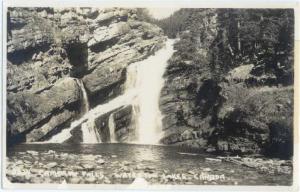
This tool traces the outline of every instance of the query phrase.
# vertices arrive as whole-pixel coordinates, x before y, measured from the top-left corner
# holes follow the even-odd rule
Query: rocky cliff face
[[[165,74],[166,81],[160,100],[160,107],[164,117],[163,121],[165,136],[160,141],[166,144],[181,145],[206,150],[212,152],[221,152],[237,154],[263,154],[289,158],[293,153],[293,89],[292,80],[282,81],[282,79],[292,79],[292,74],[286,71],[292,70],[293,56],[292,51],[285,49],[286,55],[277,55],[278,61],[277,65],[285,65],[278,67],[269,62],[271,55],[260,56],[264,50],[257,50],[250,53],[264,58],[249,59],[247,54],[236,56],[244,58],[235,59],[229,43],[228,34],[224,25],[224,19],[223,10],[207,9],[201,9],[197,10],[187,9],[183,15],[191,19],[184,22],[184,29],[179,32],[180,39],[175,46],[176,52],[169,61],[168,69]],[[288,62],[283,64],[283,60]]]
[[[209,60],[209,48],[217,35],[217,27],[216,14],[214,10],[209,10],[202,13],[204,17],[197,21],[200,29],[206,29],[200,33],[202,39],[192,37],[188,27],[186,31],[182,31],[179,42],[175,46],[176,51],[172,58],[169,61],[169,65],[165,74],[166,82],[162,92],[160,103],[160,107],[164,116],[163,121],[165,136],[162,140],[163,143],[168,144],[186,145],[195,147],[196,148],[207,146],[207,138],[213,128],[210,124],[212,117],[213,107],[216,103],[217,88],[215,84],[211,79],[211,75],[208,68]]]
[[[123,9],[119,8],[103,9],[93,9],[89,8],[73,9],[31,8],[12,8],[8,9],[7,76],[7,134],[9,143],[14,143],[18,141],[39,141],[45,139],[69,125],[71,121],[80,116],[83,93],[75,79],[80,79],[83,83],[88,95],[91,106],[105,102],[121,94],[124,90],[124,83],[126,79],[126,67],[131,63],[144,59],[161,47],[165,39],[161,29],[151,24],[138,20],[135,9]]]

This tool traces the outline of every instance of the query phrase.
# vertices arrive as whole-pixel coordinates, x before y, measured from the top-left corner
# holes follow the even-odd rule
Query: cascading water
[[[132,89],[126,91],[126,93],[112,100],[107,103],[99,105],[85,113],[81,118],[72,122],[70,127],[62,130],[61,132],[53,136],[47,141],[44,142],[47,143],[61,143],[67,140],[72,136],[71,131],[76,127],[81,125],[82,126],[83,138],[83,143],[97,143],[101,142],[101,140],[98,131],[97,131],[94,123],[96,118],[102,115],[120,107],[120,106],[129,105],[130,103],[133,99],[135,95],[135,91]],[[93,130],[91,132],[91,128],[92,126]],[[97,142],[93,141],[97,140]],[[91,135],[94,134],[94,136]]]
[[[81,129],[82,133],[83,143],[97,143],[101,142],[100,136],[97,130],[96,129],[93,119],[89,118],[87,118],[87,115],[89,111],[89,106],[88,97],[82,81],[83,80],[77,79],[75,79],[77,83],[81,90],[83,98],[82,99],[82,104],[81,113],[84,114],[83,117],[77,120],[72,122],[70,128],[62,130],[59,134],[55,135],[50,139],[45,142],[50,143],[61,143],[65,141],[71,137],[72,135],[70,131],[81,124]]]
[[[104,114],[112,111],[120,107],[132,104],[134,108],[134,112],[137,134],[137,141],[132,141],[134,142],[146,144],[157,144],[162,133],[162,116],[159,107],[159,102],[161,87],[162,89],[164,83],[163,74],[167,66],[167,62],[174,52],[173,47],[174,40],[168,39],[166,43],[166,46],[158,51],[153,55],[142,61],[130,64],[127,68],[127,76],[124,94],[119,96],[104,104],[99,105],[89,111],[87,95],[81,80],[76,80],[81,89],[83,94],[83,110],[85,113],[81,118],[71,123],[70,127],[53,136],[50,140],[46,141],[48,143],[62,143],[72,136],[71,131],[77,126],[81,125],[83,136],[83,143],[97,143],[101,142],[100,136],[95,126],[95,119]],[[113,118],[113,114],[110,114],[108,125],[110,134],[111,142],[116,142],[115,129],[115,123]]]
[[[84,114],[89,111],[89,103],[87,94],[83,83],[82,80],[78,79],[74,79],[76,80],[76,82],[80,88],[82,93],[83,98],[82,101],[82,107],[81,112]]]
[[[100,143],[101,141],[100,135],[95,126],[95,122],[94,119],[88,119],[88,121],[84,122],[81,126],[83,143]]]
[[[96,129],[94,121],[94,119],[88,119],[86,122],[82,123],[81,127],[82,135],[82,142],[85,143],[97,143],[101,142],[101,139],[99,133]],[[76,81],[80,88],[83,96],[82,103],[82,108],[81,112],[84,114],[86,114],[89,110],[89,106],[88,97],[85,89],[82,80],[78,79],[76,79]]]
[[[158,143],[161,137],[162,133],[162,117],[161,113],[159,109],[159,103],[160,93],[164,83],[163,75],[167,66],[167,62],[174,52],[173,47],[174,40],[169,39],[166,43],[166,47],[158,51],[156,54],[141,62],[137,66],[137,77],[136,81],[137,97],[136,104],[138,105],[137,118],[138,143],[149,144],[154,144]]]
[[[115,143],[116,141],[115,128],[115,124],[113,115],[112,113],[109,117],[108,123],[110,135],[110,141],[111,143]]]

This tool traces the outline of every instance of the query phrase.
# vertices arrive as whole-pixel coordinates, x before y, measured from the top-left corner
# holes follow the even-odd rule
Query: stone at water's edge
[[[123,93],[123,84],[126,78],[126,65],[144,59],[163,45],[165,38],[160,28],[136,19],[136,9],[123,9],[119,8],[95,9],[86,8],[78,9],[26,8],[8,8],[8,32],[7,97],[8,101],[7,106],[7,121],[8,142],[12,143],[23,141],[37,141],[46,139],[63,128],[69,126],[70,121],[75,119],[80,114],[82,95],[77,85],[69,77],[81,78],[87,91],[92,107],[102,102],[107,101]]]
[[[95,119],[95,123],[96,127],[100,134],[102,142],[111,142],[111,135],[115,135],[117,137],[115,138],[117,142],[127,142],[134,141],[135,139],[136,131],[135,122],[134,124],[135,119],[134,119],[132,110],[132,105],[127,105],[129,106],[120,106],[119,108],[115,109],[110,112],[103,115],[101,115]],[[110,116],[112,116],[112,119],[114,123],[114,134],[110,133],[111,130],[109,126],[110,126],[109,121]]]

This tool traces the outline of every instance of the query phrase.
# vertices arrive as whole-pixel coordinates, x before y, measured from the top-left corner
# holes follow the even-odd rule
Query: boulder
[[[37,94],[27,91],[29,92],[16,93],[18,94],[10,93],[8,95],[7,113],[8,125],[7,130],[10,134],[8,135],[13,136],[24,132],[28,132],[35,128],[38,128],[46,123],[50,121],[50,124],[43,128],[45,133],[56,127],[58,124],[63,122],[69,118],[74,117],[75,113],[69,112],[68,115],[63,115],[55,117],[57,119],[51,121],[52,115],[60,113],[61,110],[67,109],[70,111],[79,111],[80,107],[81,94],[80,89],[76,82],[73,78],[66,78],[62,79],[56,83],[48,90]],[[38,132],[36,136],[29,136],[30,140],[34,140],[38,138]]]
[[[113,129],[114,129],[115,140],[119,142],[123,142],[130,141],[134,140],[136,135],[135,130],[135,125],[134,120],[132,116],[132,107],[133,106],[130,105],[126,106],[120,106],[120,107],[100,116],[95,119],[95,124],[100,134],[102,142],[111,142],[111,137],[112,133],[109,132]]]

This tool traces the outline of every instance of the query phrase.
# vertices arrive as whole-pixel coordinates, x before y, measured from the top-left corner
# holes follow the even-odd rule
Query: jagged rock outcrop
[[[100,116],[99,117],[95,119],[95,124],[101,137],[102,142],[127,142],[135,140],[136,134],[136,130],[134,114],[132,105],[127,105],[129,106],[122,106],[110,112]],[[110,137],[114,136],[114,138]]]
[[[196,21],[200,29],[206,29],[202,33],[202,38],[201,43],[199,42],[200,38],[195,37],[194,39],[190,30],[183,31],[180,36],[180,40],[176,43],[174,47],[176,51],[171,59],[164,75],[166,79],[164,87],[161,93],[160,108],[164,117],[163,120],[163,124],[165,136],[160,142],[167,144],[177,144],[190,146],[198,148],[205,147],[207,142],[207,138],[214,128],[210,124],[212,116],[211,113],[212,113],[211,109],[215,102],[218,89],[211,80],[211,75],[208,67],[209,63],[209,59],[208,59],[210,52],[209,48],[213,41],[217,37],[216,13],[213,9],[209,9],[201,14],[200,21]],[[197,54],[198,60],[193,59]]]
[[[9,8],[8,12],[7,75],[7,119],[8,142],[13,143],[17,141],[37,141],[45,139],[69,125],[71,121],[79,117],[83,95],[82,91],[73,78],[78,78],[82,80],[92,106],[102,103],[122,93],[124,88],[123,84],[126,79],[126,67],[130,64],[145,58],[161,47],[165,39],[161,29],[154,25],[139,20],[136,16],[136,9],[109,8],[105,9],[83,8],[60,9],[56,8]]]
[[[30,132],[27,136],[27,141],[32,141],[39,140],[64,123],[68,124],[72,118],[78,113],[77,107],[80,106],[81,95],[80,90],[76,82],[73,78],[65,78],[58,81],[47,89],[42,91],[38,90],[34,92],[28,90],[16,93],[9,93],[7,103],[8,133],[8,137],[16,135],[23,136],[29,132]]]

